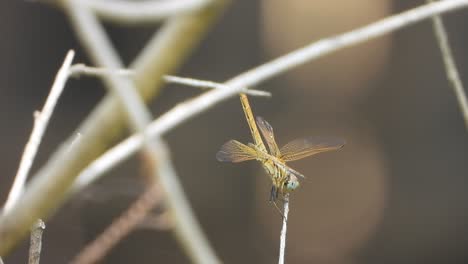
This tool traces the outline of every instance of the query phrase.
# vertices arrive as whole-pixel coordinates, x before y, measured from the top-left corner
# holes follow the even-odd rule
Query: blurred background
[[[371,42],[341,51],[301,67],[256,87],[273,93],[273,98],[251,98],[254,114],[262,116],[274,126],[279,146],[295,138],[312,135],[337,136],[346,139],[347,145],[341,151],[322,154],[289,164],[308,177],[291,197],[286,261],[293,263],[468,263],[468,178],[468,138],[455,97],[447,81],[438,48],[435,42],[430,21],[426,21]],[[215,161],[215,154],[224,142],[233,138],[247,143],[251,139],[238,98],[233,98],[174,129],[167,136],[176,168],[192,205],[215,249],[225,263],[272,263],[277,261],[281,218],[268,201],[270,182],[258,163],[225,164]],[[223,81],[264,62],[316,40],[355,28],[424,3],[413,0],[305,1],[236,0],[232,2],[225,13],[176,75]],[[62,12],[44,4],[25,1],[0,1],[0,116],[2,123],[0,178],[0,201],[6,198],[33,123],[32,112],[41,107],[67,50],[74,48],[78,54],[76,62],[89,62]],[[64,263],[71,259],[87,242],[91,240],[141,193],[140,162],[136,157],[112,171],[110,175],[73,199],[46,223],[41,261],[45,263]],[[35,168],[39,168],[53,151],[77,126],[104,94],[105,90],[97,79],[83,78],[70,81],[52,119],[39,153]],[[169,231],[139,228],[118,245],[103,263],[189,263]],[[105,24],[126,63],[130,62],[158,26],[124,27]],[[464,29],[468,22],[468,11],[461,10],[444,17],[463,82],[468,83],[466,76],[468,39]],[[154,115],[158,116],[179,102],[200,94],[197,89],[170,85],[151,104]],[[5,260],[5,264],[26,262],[28,245],[27,241]]]

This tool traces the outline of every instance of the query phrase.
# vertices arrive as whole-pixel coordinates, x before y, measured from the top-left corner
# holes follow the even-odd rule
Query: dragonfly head
[[[291,175],[288,180],[284,182],[285,187],[288,192],[292,191],[298,188],[300,184],[296,176],[292,175]]]

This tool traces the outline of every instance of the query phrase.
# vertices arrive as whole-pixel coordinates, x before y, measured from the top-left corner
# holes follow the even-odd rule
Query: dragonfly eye
[[[286,188],[288,191],[292,191],[296,189],[298,186],[299,188],[299,181],[295,180],[289,180],[284,183]]]

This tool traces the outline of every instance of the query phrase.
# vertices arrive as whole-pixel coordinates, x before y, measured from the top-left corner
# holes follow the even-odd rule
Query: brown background
[[[255,113],[264,117],[274,126],[280,146],[297,137],[311,135],[335,135],[347,139],[347,146],[339,152],[325,154],[290,164],[308,177],[292,197],[286,260],[290,263],[467,263],[468,221],[467,164],[468,141],[456,100],[447,82],[429,20],[394,34],[313,62],[257,87],[274,92],[271,99],[255,98],[251,100]],[[185,123],[167,135],[176,167],[192,204],[209,238],[225,263],[276,263],[280,222],[279,214],[268,203],[269,182],[257,163],[233,164],[218,163],[213,157],[219,147],[231,137],[246,142],[251,139],[238,100],[234,98]],[[178,74],[204,79],[223,81],[261,63],[320,38],[336,34],[418,5],[424,1],[333,1],[245,1],[234,2]],[[86,62],[86,57],[61,11],[40,4],[18,1],[0,1],[0,118],[2,125],[0,175],[0,200],[4,200],[10,187],[24,146],[32,126],[32,112],[42,106],[54,76],[68,48],[77,49],[79,62]],[[112,170],[111,175],[71,201],[48,222],[44,237],[43,263],[65,263],[140,192],[138,158]],[[80,122],[105,92],[99,81],[83,78],[69,83],[54,115],[40,151],[37,166],[44,163],[51,152]],[[169,232],[140,229],[119,244],[107,259],[105,263],[188,263]],[[156,27],[121,27],[106,25],[126,62],[130,61]],[[446,19],[455,56],[465,83],[467,38],[464,29],[468,22],[468,11],[457,11]],[[156,117],[180,101],[201,93],[192,88],[169,86],[151,105]],[[27,242],[5,259],[5,263],[25,263],[27,253]]]

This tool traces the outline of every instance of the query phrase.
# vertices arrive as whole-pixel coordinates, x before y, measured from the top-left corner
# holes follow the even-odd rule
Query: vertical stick
[[[278,264],[284,264],[284,259],[286,243],[287,224],[289,209],[289,194],[286,194],[284,197],[283,219],[283,220],[280,238],[280,245],[279,260]]]
[[[42,245],[42,235],[45,228],[45,226],[44,222],[40,219],[38,219],[31,229],[30,241],[29,256],[28,264],[39,264]]]

